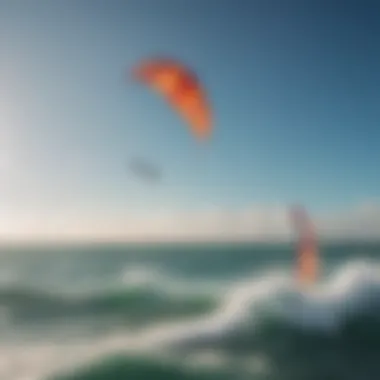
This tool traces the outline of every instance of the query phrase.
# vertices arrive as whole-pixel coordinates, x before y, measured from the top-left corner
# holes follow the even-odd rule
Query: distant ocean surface
[[[322,245],[323,275],[315,289],[304,291],[298,290],[293,278],[294,253],[291,245],[213,244],[184,245],[73,245],[30,247],[3,246],[0,251],[0,380],[11,380],[246,380],[374,380],[380,378],[380,244]]]

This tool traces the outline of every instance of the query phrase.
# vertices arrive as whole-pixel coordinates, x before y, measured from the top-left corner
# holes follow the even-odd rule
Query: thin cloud
[[[163,213],[140,215],[131,215],[114,219],[110,216],[93,215],[85,219],[78,215],[64,214],[58,215],[53,219],[45,218],[39,221],[35,216],[26,219],[0,222],[0,235],[4,238],[35,240],[96,240],[139,241],[270,241],[286,241],[292,238],[293,232],[289,219],[288,208],[282,205],[252,205],[240,210],[231,210],[220,208],[197,210],[173,213]],[[342,211],[311,215],[314,224],[321,239],[380,239],[380,201],[368,201]]]

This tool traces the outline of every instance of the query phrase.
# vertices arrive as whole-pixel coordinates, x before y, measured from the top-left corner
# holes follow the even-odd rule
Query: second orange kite
[[[318,277],[319,267],[319,258],[314,227],[309,219],[305,209],[304,209],[299,206],[296,206],[291,209],[291,218],[298,236],[297,259],[296,271],[297,273],[297,280],[304,285],[314,284]]]

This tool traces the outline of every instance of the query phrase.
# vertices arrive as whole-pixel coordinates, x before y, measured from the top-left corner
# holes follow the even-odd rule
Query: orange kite
[[[161,58],[149,59],[140,62],[133,70],[133,78],[149,86],[154,89],[163,96],[174,109],[185,119],[194,135],[201,140],[208,138],[211,134],[212,128],[212,112],[208,100],[202,87],[196,75],[189,68],[177,61],[170,59]]]

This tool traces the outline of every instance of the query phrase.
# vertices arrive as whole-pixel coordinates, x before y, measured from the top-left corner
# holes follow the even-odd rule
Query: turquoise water
[[[311,291],[299,291],[292,277],[293,251],[290,245],[130,245],[99,245],[12,247],[2,247],[0,251],[0,378],[6,380],[211,379],[264,379],[268,380],[371,379],[380,378],[380,363],[377,356],[380,351],[380,244],[356,244],[321,246],[324,265],[322,281]]]

